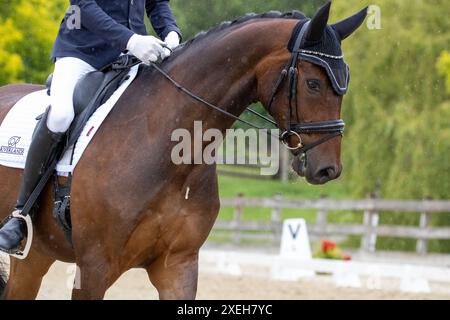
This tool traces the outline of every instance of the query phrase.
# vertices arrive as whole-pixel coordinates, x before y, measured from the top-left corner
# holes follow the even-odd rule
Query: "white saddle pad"
[[[9,112],[3,121],[0,127],[0,165],[15,168],[24,169],[26,158],[34,129],[37,123],[36,117],[42,114],[50,104],[50,98],[47,94],[47,90],[42,90],[30,94],[19,100],[16,104]],[[93,137],[107,116],[121,96],[137,76],[139,65],[130,69],[129,78],[116,91],[109,100],[99,107],[86,124],[75,146],[74,153],[72,146],[65,154],[57,166],[57,170],[60,175],[66,176],[73,171]],[[73,160],[71,160],[73,152]]]

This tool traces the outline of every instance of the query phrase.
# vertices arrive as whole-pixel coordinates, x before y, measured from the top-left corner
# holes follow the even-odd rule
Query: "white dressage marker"
[[[300,260],[298,265],[294,267],[288,267],[282,263],[282,259],[275,262],[272,268],[272,276],[274,279],[281,280],[294,281],[304,277],[310,277],[314,276],[314,271],[302,269],[302,264],[300,261],[308,261],[312,259],[311,249],[307,229],[306,223],[304,219],[289,219],[284,221],[281,241],[280,256],[282,258]]]
[[[311,249],[308,235],[306,223],[304,219],[289,219],[284,221],[282,233],[280,254],[282,257],[295,258],[304,260],[308,260],[312,259]]]

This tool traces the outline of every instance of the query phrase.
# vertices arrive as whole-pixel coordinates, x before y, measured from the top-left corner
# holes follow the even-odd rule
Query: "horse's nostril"
[[[325,177],[329,177],[332,172],[331,173],[332,169],[331,168],[327,168],[325,169],[321,169],[318,174],[318,175],[320,178]]]
[[[314,171],[310,170],[312,171],[307,170],[305,176],[307,181],[310,183],[318,185],[327,183],[328,182],[336,179],[340,176],[341,172],[341,166],[336,166],[330,165],[332,166],[320,167],[318,168]]]
[[[328,167],[327,172],[328,177],[334,177],[336,172],[334,168],[329,168]]]
[[[327,167],[322,169],[317,172],[316,176],[319,180],[326,181],[336,178],[337,172],[335,168],[333,167]]]

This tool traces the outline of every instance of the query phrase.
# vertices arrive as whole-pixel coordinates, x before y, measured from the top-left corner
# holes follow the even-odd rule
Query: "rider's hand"
[[[164,41],[166,45],[170,50],[167,49],[164,49],[165,52],[167,56],[170,56],[171,52],[169,51],[172,50],[174,50],[180,43],[180,37],[177,32],[173,31],[171,31],[166,37]]]
[[[165,45],[164,42],[152,36],[145,36],[134,34],[129,40],[127,46],[127,50],[132,54],[145,63],[156,62],[161,59],[164,59],[167,55],[163,47]]]

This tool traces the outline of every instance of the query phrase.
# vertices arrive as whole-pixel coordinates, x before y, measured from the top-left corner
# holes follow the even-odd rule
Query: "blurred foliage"
[[[450,187],[450,107],[444,79],[435,68],[440,56],[450,43],[449,22],[447,15],[441,13],[450,11],[450,2],[443,0],[425,2],[420,0],[398,1],[381,0],[376,3],[381,9],[381,29],[368,30],[364,27],[343,43],[346,59],[353,71],[349,94],[344,100],[344,117],[349,125],[344,142],[344,162],[346,166],[344,178],[356,195],[364,196],[373,190],[377,183],[381,183],[382,196],[389,198],[420,199],[429,196],[435,198],[448,198]],[[332,16],[342,18],[351,14],[363,4],[369,5],[371,1],[350,0],[334,2]]]
[[[438,60],[438,62],[436,66],[440,75],[444,76],[446,79],[446,85],[447,91],[450,95],[450,53],[447,51],[443,51]]]
[[[194,0],[184,1],[172,0],[171,5],[177,18],[178,23],[181,27],[186,40],[202,30],[206,30],[223,21],[232,20],[245,14],[252,12],[260,13],[273,10],[282,11],[286,11],[299,10],[308,15],[312,15],[320,4],[325,3],[325,0],[267,0],[263,1],[259,0]]]
[[[45,1],[47,0],[20,0],[10,1],[2,1],[2,6],[0,12],[0,84],[23,81],[23,82],[42,83],[51,71],[51,65],[50,56],[52,45],[58,30],[59,22],[63,15],[68,2],[61,0]]]
[[[13,52],[16,43],[23,40],[23,36],[21,32],[17,31],[16,27],[11,19],[5,20],[0,27],[0,83],[15,82],[19,80],[20,75],[24,68],[22,57],[18,54]]]
[[[343,111],[348,127],[344,143],[343,155],[345,167],[343,179],[355,196],[363,197],[375,189],[377,185],[381,186],[381,196],[385,198],[418,199],[429,197],[436,199],[448,199],[450,195],[450,102],[445,82],[448,73],[448,47],[450,43],[450,22],[444,12],[450,12],[450,2],[443,0],[425,2],[420,0],[400,1],[378,0],[377,4],[381,10],[381,29],[369,30],[364,27],[343,43],[347,61],[353,71],[349,94],[345,97]],[[334,2],[332,17],[347,17],[363,4],[370,5],[370,1],[351,0]],[[413,214],[392,215],[388,213],[382,215],[382,223],[417,225],[418,216]],[[381,248],[412,249],[411,241],[386,238],[377,243]],[[449,214],[433,216],[433,225],[450,225]],[[432,250],[449,252],[448,242],[435,241]]]

